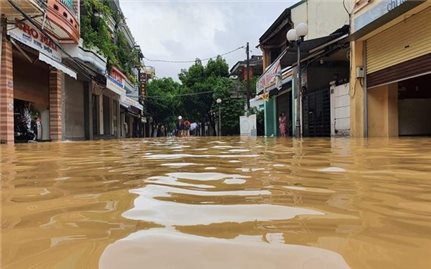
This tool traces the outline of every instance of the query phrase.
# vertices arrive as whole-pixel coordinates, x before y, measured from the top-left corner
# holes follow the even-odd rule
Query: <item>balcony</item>
[[[136,44],[133,36],[129,28],[126,23],[125,24],[124,22],[120,24],[121,30],[124,34],[127,40],[129,45],[131,48],[135,47],[135,43]]]
[[[46,1],[42,0],[14,0],[13,2],[18,8],[31,17],[42,17],[46,8]],[[0,13],[5,15],[8,19],[12,20],[16,18],[23,18],[22,14],[6,0],[0,0]]]
[[[126,91],[127,96],[132,97],[136,97],[136,99],[139,95],[138,87],[130,82],[128,79],[125,79],[125,83],[124,84]]]
[[[27,15],[33,18],[35,22],[42,26],[52,37],[63,43],[70,43],[77,44],[79,40],[80,34],[79,11],[78,13],[79,0],[12,0],[13,6],[8,0],[0,0],[0,6],[1,14],[4,14],[9,20],[18,19],[23,19],[23,15],[17,10],[19,9]],[[44,22],[44,16],[46,13],[47,21]],[[13,5],[17,7],[16,9]]]
[[[45,24],[47,31],[62,43],[72,43],[77,44],[79,40],[80,34],[80,30],[79,15],[76,3],[76,1],[70,0],[47,0],[47,17],[50,22]]]
[[[79,43],[79,47],[74,44],[64,44],[64,49],[74,58],[91,66],[95,69],[101,74],[105,74],[106,73],[106,69],[107,59],[100,54],[95,48],[87,48],[83,45],[83,41],[84,40],[80,39]]]

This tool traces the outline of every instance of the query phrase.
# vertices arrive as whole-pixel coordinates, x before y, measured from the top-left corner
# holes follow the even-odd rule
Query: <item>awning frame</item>
[[[77,73],[73,71],[61,63],[56,61],[48,56],[44,54],[41,52],[39,52],[39,60],[44,62],[59,70],[68,75],[76,80],[77,78]]]

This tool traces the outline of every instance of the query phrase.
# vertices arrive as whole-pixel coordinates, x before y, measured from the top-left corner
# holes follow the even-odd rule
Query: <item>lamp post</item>
[[[296,131],[295,133],[297,138],[302,137],[301,130],[301,119],[300,115],[301,111],[302,89],[302,85],[300,57],[300,47],[301,43],[304,39],[308,32],[308,27],[306,23],[299,23],[295,28],[288,31],[286,37],[289,42],[296,42],[297,46],[297,87],[296,96],[297,100],[296,105]]]
[[[218,136],[221,136],[221,105],[222,101],[219,97],[216,101],[218,105],[218,111],[219,109],[218,114]]]

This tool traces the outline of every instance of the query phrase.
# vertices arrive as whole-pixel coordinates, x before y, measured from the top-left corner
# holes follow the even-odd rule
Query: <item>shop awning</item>
[[[138,118],[141,116],[139,115],[141,114],[137,113],[131,109],[128,109],[127,112],[128,114],[134,117]]]
[[[301,62],[307,61],[310,59],[321,56],[328,52],[328,48],[335,44],[342,43],[348,43],[348,27],[342,27],[330,35],[319,38],[307,40],[302,42],[300,47],[301,53]],[[256,86],[257,90],[256,94],[260,94],[265,88],[268,91],[274,89],[275,87],[274,79],[277,72],[281,67],[284,70],[288,69],[293,66],[296,66],[297,62],[297,46],[295,46],[286,48],[272,64],[266,70],[259,80]],[[266,82],[262,83],[265,85],[259,85],[259,82],[267,76],[270,75],[270,79]],[[282,84],[290,81],[283,79]],[[275,69],[277,71],[271,71]],[[276,68],[278,65],[278,69]]]
[[[345,39],[347,43],[348,34],[338,33],[327,36],[319,38],[307,40],[301,43],[300,47],[301,53],[301,61],[305,61],[312,57],[320,55],[326,52],[326,48],[333,44]],[[281,62],[282,67],[296,66],[297,62],[297,46],[293,47],[289,47],[286,52],[286,54],[282,57]]]
[[[143,110],[143,106],[137,101],[131,98],[124,95],[123,94],[120,98],[120,105],[121,105],[126,108],[134,107],[135,108],[141,111]]]
[[[44,62],[61,71],[66,74],[75,79],[77,79],[77,75],[76,72],[73,71],[61,63],[49,57],[42,53],[39,53],[39,60]]]

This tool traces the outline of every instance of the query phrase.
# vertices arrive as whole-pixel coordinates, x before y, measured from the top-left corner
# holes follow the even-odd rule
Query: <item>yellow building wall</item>
[[[368,90],[368,135],[371,137],[389,137],[398,136],[398,83],[393,83],[395,84],[386,85],[374,88]]]
[[[407,18],[403,21],[370,38],[367,45],[367,53],[368,57],[367,62],[367,73],[372,73],[400,63],[431,53],[431,7],[413,16]]]
[[[425,52],[431,49],[431,40],[426,42],[431,36],[431,15],[430,13],[431,1],[427,1],[422,4],[398,17],[363,37],[351,43],[351,63],[352,67],[351,74],[351,137],[360,137],[364,136],[365,122],[364,114],[365,104],[364,98],[365,90],[363,86],[365,82],[356,78],[356,67],[361,66],[365,66],[364,51],[365,47],[371,46],[367,51],[367,73],[371,73],[385,68],[392,65],[399,63],[400,57],[404,59],[401,62],[410,57],[415,57],[427,52],[411,53],[409,57],[407,53],[410,48],[416,49],[422,48]],[[368,136],[397,136],[399,132],[398,123],[398,90],[396,84],[392,84],[368,90]],[[360,4],[353,14],[352,22],[354,25],[354,18],[363,14],[377,5],[381,0],[371,1],[361,0]],[[390,36],[394,42],[384,42]],[[387,57],[394,54],[399,56],[395,57]],[[422,36],[416,36],[419,31]],[[410,32],[404,33],[408,28]],[[413,34],[416,38],[412,39]]]
[[[263,71],[267,70],[266,69],[270,64],[270,50],[264,49],[262,47],[261,51],[262,49],[263,61]]]
[[[356,41],[351,43],[351,74],[350,91],[351,105],[350,109],[351,121],[351,131],[350,133],[352,137],[364,137],[364,80],[362,79],[356,79],[356,67],[364,66],[363,51],[364,41]]]

